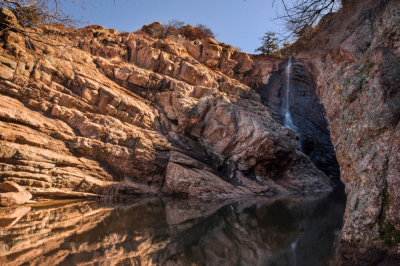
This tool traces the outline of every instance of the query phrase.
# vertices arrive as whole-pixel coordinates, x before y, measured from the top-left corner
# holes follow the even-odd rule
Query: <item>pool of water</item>
[[[271,198],[258,198],[227,200],[181,200],[166,198],[149,198],[132,200],[117,204],[108,204],[97,202],[57,202],[41,206],[27,206],[15,208],[0,208],[0,265],[155,265],[329,265],[332,261],[342,223],[345,201],[342,190],[336,192]]]

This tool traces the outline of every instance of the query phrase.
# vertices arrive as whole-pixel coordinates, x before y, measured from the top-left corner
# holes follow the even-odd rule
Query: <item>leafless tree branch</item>
[[[284,11],[284,15],[277,18],[284,21],[288,32],[286,40],[294,36],[298,38],[299,37],[304,34],[306,30],[314,26],[319,22],[322,17],[328,14],[331,14],[335,11],[340,7],[341,1],[339,0],[281,0],[283,7]]]

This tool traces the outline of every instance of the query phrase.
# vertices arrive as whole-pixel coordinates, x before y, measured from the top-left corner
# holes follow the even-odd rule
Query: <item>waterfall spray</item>
[[[286,104],[284,110],[284,118],[285,116],[284,122],[284,126],[293,129],[295,129],[290,112],[290,80],[291,70],[292,62],[291,64],[292,59],[290,58],[289,58],[287,67],[286,68],[287,81],[286,88]]]

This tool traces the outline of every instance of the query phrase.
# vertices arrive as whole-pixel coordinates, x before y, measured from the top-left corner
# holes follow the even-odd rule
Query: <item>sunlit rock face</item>
[[[0,206],[10,206],[21,205],[25,203],[32,198],[32,194],[14,182],[10,181],[7,181],[0,183]]]
[[[326,265],[331,261],[341,224],[344,207],[343,197],[336,194],[317,194],[304,197],[256,198],[238,201],[232,200],[209,200],[145,199],[126,202],[122,205],[103,204],[94,202],[80,203],[76,202],[64,203],[60,202],[56,205],[24,207],[1,209],[0,224],[0,265],[84,265],[88,264],[171,265]]]
[[[113,191],[140,194],[166,194],[202,197],[234,197],[246,195],[270,195],[280,193],[292,193],[331,189],[330,180],[298,149],[295,132],[283,127],[271,117],[269,109],[261,103],[260,96],[247,85],[253,80],[263,79],[281,60],[274,58],[252,57],[203,35],[189,38],[177,36],[160,40],[152,36],[161,25],[154,23],[135,33],[122,33],[97,26],[74,30],[55,25],[45,25],[35,31],[44,34],[46,42],[28,41],[21,34],[7,30],[0,32],[0,179],[13,181],[25,187],[33,196],[54,197],[93,197]],[[15,21],[9,18],[7,24]]]
[[[326,111],[333,143],[341,170],[341,179],[345,184],[348,197],[344,226],[341,236],[343,260],[350,265],[378,263],[382,260],[382,256],[386,254],[398,259],[400,255],[400,196],[399,191],[400,169],[400,125],[399,121],[400,83],[400,45],[400,1],[346,1],[346,7],[332,17],[331,24],[327,24],[308,45],[304,46],[298,57],[310,63],[307,68],[316,78],[318,96]]]

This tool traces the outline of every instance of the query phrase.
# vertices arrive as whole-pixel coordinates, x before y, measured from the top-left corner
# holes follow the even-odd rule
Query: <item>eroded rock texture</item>
[[[256,77],[267,77],[280,61],[276,59],[252,58],[208,37],[181,37],[158,39],[153,37],[160,24],[155,22],[136,33],[122,33],[96,26],[73,30],[53,25],[43,26],[35,31],[44,36],[41,42],[9,30],[0,31],[0,180],[10,180],[22,185],[35,196],[59,197],[94,196],[105,193],[104,187],[115,187],[105,191],[123,191],[127,193],[162,193],[202,197],[233,197],[246,195],[288,193],[331,189],[330,180],[297,148],[295,132],[283,127],[272,118],[267,107],[261,103],[260,97],[246,84]]]
[[[330,188],[329,181],[298,148],[295,133],[279,125],[281,103],[278,93],[258,96],[252,89],[277,82],[280,89],[285,81],[273,75],[282,70],[282,60],[260,56],[250,56],[209,38],[183,37],[160,39],[155,36],[162,25],[155,23],[136,33],[120,33],[97,26],[74,30],[53,26],[44,26],[38,30],[51,45],[27,39],[14,31],[2,30],[0,39],[0,178],[18,183],[36,196],[94,196],[104,193],[104,187],[111,186],[129,193],[161,193],[207,197],[230,197],[253,194],[268,194]],[[313,40],[305,44],[295,59],[302,66],[294,71],[314,76],[305,81],[295,77],[300,93],[305,83],[314,92],[314,80],[317,95],[325,110],[348,198],[344,228],[341,234],[343,263],[379,263],[384,253],[398,259],[400,252],[400,199],[399,194],[400,162],[400,79],[400,1],[363,1],[343,0],[343,8],[324,24]],[[0,17],[7,18],[8,23],[15,22],[5,10]]]
[[[32,198],[32,194],[24,189],[22,187],[15,183],[11,181],[5,181],[0,184],[0,206],[9,206],[20,205],[25,203]]]
[[[345,1],[343,9],[335,14],[329,26],[324,26],[314,39],[308,44],[298,56],[307,61],[313,63],[309,67],[317,79],[317,93],[326,110],[333,142],[341,169],[341,179],[345,183],[348,199],[345,216],[345,222],[341,237],[344,262],[353,265],[357,263],[365,264],[378,263],[384,253],[399,259],[400,241],[400,198],[399,194],[400,170],[400,125],[399,121],[400,85],[400,1]]]

